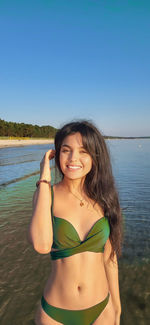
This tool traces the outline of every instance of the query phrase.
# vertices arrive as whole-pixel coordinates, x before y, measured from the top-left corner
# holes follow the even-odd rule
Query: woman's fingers
[[[40,167],[42,171],[43,168],[48,168],[46,167],[47,165],[49,169],[49,161],[55,157],[55,153],[56,151],[52,149],[51,149],[47,151],[43,157],[40,163]]]
[[[55,157],[55,150],[51,149],[47,151],[44,156],[40,164],[40,178],[43,178],[50,181],[51,179],[50,170],[50,166],[49,161]]]
[[[55,157],[56,150],[52,150],[50,154],[49,159],[51,159]]]
[[[47,159],[51,160],[51,159],[55,157],[55,152],[57,151],[52,149],[50,150],[49,150],[46,152],[44,157]]]
[[[41,163],[45,162],[43,163],[47,162],[55,157],[55,152],[57,151],[50,149],[52,150],[48,150],[45,154],[41,162]]]

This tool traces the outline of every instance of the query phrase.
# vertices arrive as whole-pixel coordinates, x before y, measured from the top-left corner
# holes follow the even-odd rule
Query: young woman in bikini
[[[33,212],[29,228],[29,237],[35,250],[42,254],[50,253],[52,268],[44,289],[42,298],[35,317],[35,325],[55,325],[59,324],[70,325],[120,325],[121,306],[119,290],[118,269],[118,258],[121,252],[122,216],[117,191],[115,186],[109,154],[104,138],[94,124],[87,121],[76,121],[64,125],[57,133],[55,139],[55,150],[50,150],[45,153],[40,165],[40,179],[37,183],[37,187],[33,199]],[[56,165],[62,176],[61,181],[53,186],[49,185],[51,181],[50,161],[54,156]]]

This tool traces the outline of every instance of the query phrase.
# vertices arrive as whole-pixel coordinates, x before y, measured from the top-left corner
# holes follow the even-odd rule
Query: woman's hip
[[[97,304],[87,308],[83,309],[75,310],[77,309],[66,309],[57,307],[49,304],[44,297],[43,295],[41,301],[41,306],[43,310],[43,313],[47,315],[54,323],[51,320],[51,324],[56,324],[73,325],[90,325],[94,323],[95,321],[103,311],[108,303],[110,294],[108,293],[106,297],[101,301]],[[46,324],[46,322],[36,323],[38,325],[42,324]],[[44,320],[44,314],[43,316],[43,322]],[[48,321],[47,319],[47,323],[48,325]]]

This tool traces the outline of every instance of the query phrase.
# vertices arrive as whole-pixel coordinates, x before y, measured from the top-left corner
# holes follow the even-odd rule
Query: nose
[[[70,157],[70,161],[77,161],[78,159],[78,153],[75,151],[71,151],[70,154],[69,159]]]

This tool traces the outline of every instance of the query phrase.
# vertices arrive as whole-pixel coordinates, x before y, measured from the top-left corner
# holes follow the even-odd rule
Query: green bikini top
[[[51,187],[52,199],[51,212],[52,216],[53,228],[53,243],[52,248],[58,249],[55,251],[51,251],[50,254],[52,260],[68,257],[73,255],[79,253],[86,251],[94,252],[98,253],[99,252],[104,252],[104,247],[110,233],[110,228],[108,219],[105,216],[97,220],[88,233],[85,240],[81,241],[78,233],[74,227],[70,222],[65,219],[53,216],[53,200],[54,196],[53,191],[53,187]]]

